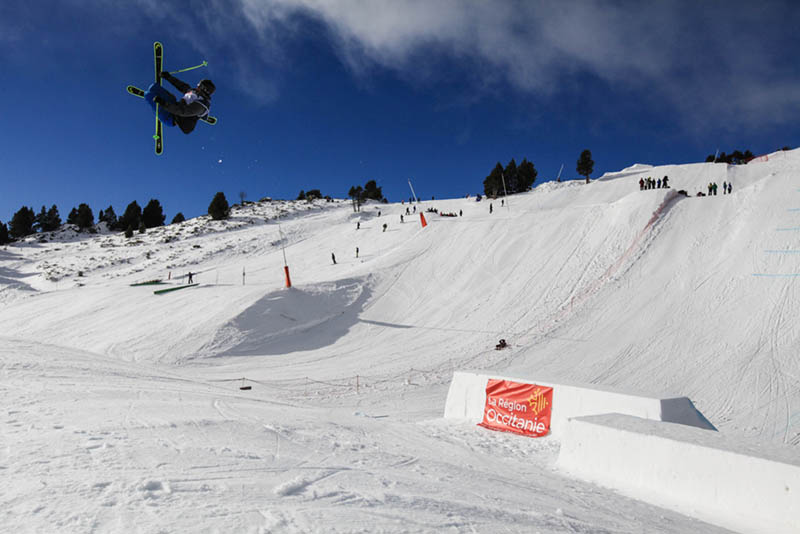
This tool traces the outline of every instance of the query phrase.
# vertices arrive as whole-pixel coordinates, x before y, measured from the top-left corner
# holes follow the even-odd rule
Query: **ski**
[[[163,60],[163,45],[157,41],[154,44],[155,84],[161,86],[161,76]],[[154,136],[155,142],[155,151],[156,155],[161,155],[163,151],[163,137],[162,124],[158,116],[159,107],[156,102],[156,132]]]
[[[127,92],[132,95],[137,97],[144,98],[146,92],[140,88],[136,87],[132,85],[127,85]],[[208,124],[213,125],[217,123],[217,118],[212,116],[208,116],[200,119]]]

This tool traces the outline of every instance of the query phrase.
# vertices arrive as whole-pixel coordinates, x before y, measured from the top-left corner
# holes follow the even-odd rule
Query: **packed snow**
[[[800,275],[800,150],[774,153],[742,166],[709,163],[661,166],[637,165],[594,181],[549,182],[505,201],[469,197],[413,203],[367,204],[355,213],[350,201],[262,201],[234,207],[228,221],[200,217],[131,237],[101,228],[93,235],[66,228],[0,249],[0,356],[2,407],[0,455],[0,524],[10,532],[723,532],[722,528],[570,476],[556,465],[560,447],[557,435],[533,440],[442,417],[452,373],[466,369],[556,383],[580,383],[648,397],[687,396],[726,439],[743,439],[800,455],[800,324],[797,320]],[[639,178],[667,176],[671,188],[639,191]],[[733,184],[732,194],[699,197],[709,182]],[[158,295],[154,291],[186,284],[190,272],[196,285]],[[285,288],[284,253],[294,287]],[[499,338],[508,340],[509,349],[493,350]],[[157,279],[162,285],[130,285]]]

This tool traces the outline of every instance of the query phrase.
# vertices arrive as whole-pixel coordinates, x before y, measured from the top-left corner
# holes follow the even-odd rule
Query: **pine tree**
[[[144,221],[142,220],[140,223],[138,230],[139,233],[141,234],[145,234],[147,228]]]
[[[306,199],[306,195],[304,190],[300,190],[300,191],[296,200],[300,201]]]
[[[118,229],[119,224],[118,223],[117,217],[114,211],[113,206],[109,206],[103,213],[101,210],[102,218],[98,215],[98,222],[105,222],[109,230],[113,230]]]
[[[47,213],[46,207],[43,205],[39,213],[36,215],[34,225],[34,231],[45,232],[46,223]]]
[[[171,222],[171,224],[175,224],[180,223],[185,221],[185,216],[181,213],[183,212],[178,212],[174,217]]]
[[[90,207],[85,203],[81,203],[77,209],[77,214],[76,223],[78,227],[82,230],[90,228],[94,225],[94,216],[92,211]]]
[[[32,208],[24,206],[14,214],[9,224],[9,233],[13,238],[20,238],[32,234],[34,231],[34,226],[36,219],[36,215]]]
[[[126,208],[124,213],[118,222],[120,228],[126,228],[131,227],[131,229],[138,228],[141,221],[142,210],[136,201],[132,201]]]
[[[354,212],[360,211],[360,207],[364,199],[364,194],[362,186],[352,186],[349,191],[348,195],[352,200]]]
[[[521,191],[518,187],[518,168],[513,157],[504,169],[502,178],[505,182],[505,188],[503,188],[503,193],[507,192],[511,194]],[[502,180],[501,182],[501,188],[503,185]]]
[[[531,189],[535,181],[538,174],[533,163],[528,161],[527,159],[523,159],[518,168],[518,190],[521,192],[527,191]]]
[[[67,224],[76,225],[77,225],[77,221],[78,213],[77,208],[72,208],[67,218]]]
[[[53,204],[50,209],[44,214],[40,213],[41,222],[40,223],[40,229],[44,232],[56,231],[61,225],[61,221],[57,206]],[[44,211],[44,205],[43,207],[43,213]]]
[[[496,197],[501,190],[502,192],[502,177],[503,169],[501,164],[498,161],[495,167],[491,172],[490,175],[486,177],[483,183],[484,185],[484,194],[488,197]]]
[[[382,188],[377,186],[376,180],[370,180],[365,183],[363,190],[364,198],[379,201],[383,200]]]
[[[152,228],[164,225],[165,217],[161,204],[157,199],[151,199],[143,210],[142,213],[142,221],[147,228]]]
[[[212,218],[214,220],[220,220],[229,218],[230,208],[223,192],[217,192],[213,198],[208,208],[208,213]]]
[[[8,229],[6,225],[4,223],[0,222],[0,245],[4,245],[10,243],[10,239]]]
[[[130,224],[126,229],[124,234],[126,238],[131,238],[133,235],[133,228]]]
[[[305,196],[306,200],[311,201],[317,199],[321,199],[323,196],[320,190],[318,189],[313,189],[306,192]]]
[[[593,170],[594,163],[590,150],[586,149],[581,154],[577,164],[576,169],[579,175],[585,176],[587,185],[590,182],[589,177]]]

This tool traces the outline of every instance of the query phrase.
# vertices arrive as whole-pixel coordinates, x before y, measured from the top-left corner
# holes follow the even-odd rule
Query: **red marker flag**
[[[486,402],[483,421],[478,425],[494,430],[512,432],[531,437],[542,437],[549,433],[553,393],[553,388],[498,379],[489,379],[486,389]]]

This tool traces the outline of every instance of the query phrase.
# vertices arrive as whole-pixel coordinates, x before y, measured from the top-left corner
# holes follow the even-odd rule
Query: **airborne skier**
[[[211,80],[205,79],[199,82],[195,88],[163,70],[161,77],[169,82],[184,94],[180,100],[176,99],[168,90],[157,84],[151,85],[144,96],[148,103],[156,110],[156,103],[159,107],[158,112],[159,119],[167,126],[178,126],[185,135],[193,131],[199,119],[207,119],[211,103],[211,96],[215,90],[215,86]]]

